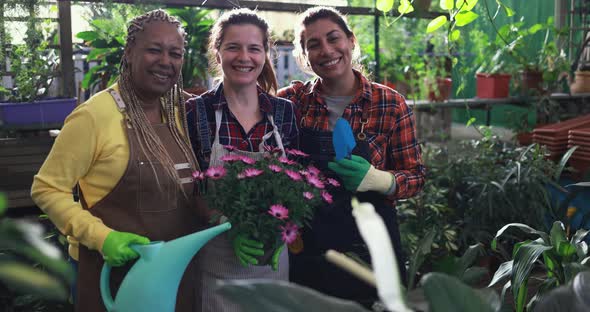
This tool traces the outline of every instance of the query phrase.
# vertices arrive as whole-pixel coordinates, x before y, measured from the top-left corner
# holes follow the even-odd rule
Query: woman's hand
[[[344,187],[351,192],[357,192],[376,191],[387,195],[392,194],[395,190],[396,185],[394,175],[389,172],[376,169],[375,167],[362,157],[353,154],[350,159],[343,158],[341,160],[328,163],[328,167],[337,174],[339,175],[342,180]]]
[[[254,240],[250,240],[246,234],[238,233],[232,241],[234,252],[238,258],[240,262],[244,267],[248,267],[250,265],[257,265],[258,261],[254,256],[260,256],[264,254],[263,245],[262,243]]]
[[[103,257],[105,262],[114,267],[122,266],[131,260],[138,258],[139,254],[128,246],[132,244],[139,244],[143,245],[151,243],[149,239],[145,237],[131,233],[125,232],[112,231],[112,232],[108,234],[103,244],[102,251]]]

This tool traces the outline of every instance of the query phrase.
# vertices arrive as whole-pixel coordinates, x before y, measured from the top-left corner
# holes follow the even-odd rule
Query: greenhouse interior
[[[425,311],[590,311],[590,7],[590,0],[266,0],[0,0],[0,311],[15,312],[125,311]]]

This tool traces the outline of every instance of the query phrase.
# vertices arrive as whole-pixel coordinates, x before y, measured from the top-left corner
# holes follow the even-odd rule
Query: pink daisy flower
[[[313,193],[309,192],[303,192],[303,197],[309,200],[313,199],[314,197]]]
[[[335,187],[339,187],[340,185],[340,183],[336,180],[332,178],[328,178],[327,181],[327,183]]]
[[[318,177],[314,175],[310,175],[306,177],[308,183],[313,186],[319,189],[324,189],[325,185],[323,181]]]
[[[259,169],[253,168],[247,168],[241,173],[243,173],[245,177],[249,178],[250,177],[255,177],[261,175],[263,172],[264,171]]]
[[[284,226],[280,226],[281,232],[282,241],[288,244],[292,243],[297,238],[298,230],[298,226],[290,222],[289,222]]]
[[[268,211],[269,214],[280,220],[284,220],[288,218],[288,213],[289,213],[288,209],[284,206],[279,204],[274,204],[276,205],[272,205]]]
[[[303,176],[307,176],[311,174],[307,171],[305,170],[299,170],[299,173]]]
[[[277,165],[272,164],[268,165],[268,167],[271,171],[276,172],[277,172],[277,173],[282,171],[283,170],[282,167],[281,167]]]
[[[325,191],[323,191],[322,190],[321,195],[324,201],[328,203],[329,204],[331,204],[333,201],[332,195]]]
[[[296,156],[308,157],[310,155],[308,154],[307,154],[302,151],[296,149],[292,149],[286,148],[285,150],[286,154]]]
[[[298,172],[286,169],[285,172],[289,178],[290,178],[295,181],[299,181],[302,180],[302,176]]]
[[[281,149],[277,147],[275,147],[268,145],[264,145],[264,147],[265,151],[269,152],[273,154],[279,152],[281,152]]]
[[[205,173],[201,171],[194,171],[192,174],[193,179],[196,180],[203,180],[205,177]]]
[[[240,173],[236,175],[237,179],[241,180],[247,177],[245,175],[242,171],[242,173]]]
[[[239,156],[240,160],[245,163],[251,165],[255,163],[256,163],[256,159],[255,161],[253,158],[246,156]]]
[[[231,145],[224,145],[223,147],[227,150],[231,152],[232,151],[236,150],[236,147]]]
[[[307,167],[307,169],[310,174],[315,175],[316,175],[316,176],[320,174],[320,170],[317,168],[311,165]]]
[[[222,161],[227,162],[231,162],[241,160],[241,157],[239,155],[233,154],[227,154],[220,157],[221,162]]]
[[[220,179],[226,175],[226,169],[222,166],[215,166],[217,167],[212,167],[208,168],[206,172],[205,171],[205,176],[215,180]]]
[[[297,162],[288,159],[287,157],[279,157],[278,161],[284,164],[291,165],[297,164],[295,163]]]

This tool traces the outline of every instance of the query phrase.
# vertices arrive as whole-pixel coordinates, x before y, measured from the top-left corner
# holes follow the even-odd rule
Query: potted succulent
[[[48,98],[49,88],[59,72],[59,59],[55,51],[49,48],[50,42],[56,38],[55,31],[45,27],[43,23],[39,23],[36,13],[39,5],[34,1],[30,1],[23,4],[15,4],[21,11],[30,13],[26,19],[27,29],[23,44],[14,44],[10,50],[6,51],[6,56],[10,62],[9,72],[13,73],[13,87],[5,87],[0,90],[0,121],[4,127],[16,129],[36,129],[60,126],[65,118],[73,109],[76,105],[76,98]],[[10,38],[6,36],[0,44],[11,44]],[[4,75],[11,75],[5,71]]]

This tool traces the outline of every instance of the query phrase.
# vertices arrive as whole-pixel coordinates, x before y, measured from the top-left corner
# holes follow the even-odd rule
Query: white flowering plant
[[[281,156],[281,151],[277,149],[268,150],[263,159],[258,160],[235,153],[233,147],[225,146],[230,152],[222,157],[223,166],[210,167],[204,172],[196,171],[193,175],[196,185],[204,196],[210,208],[215,211],[211,221],[218,222],[223,215],[227,218],[236,232],[247,235],[252,239],[262,242],[266,251],[274,250],[285,243],[290,244],[295,241],[300,229],[309,223],[313,216],[315,208],[322,204],[332,204],[332,197],[327,189],[340,186],[339,182],[330,178],[325,178],[314,165],[305,166],[298,162],[309,155],[294,149],[286,149],[287,157]]]

